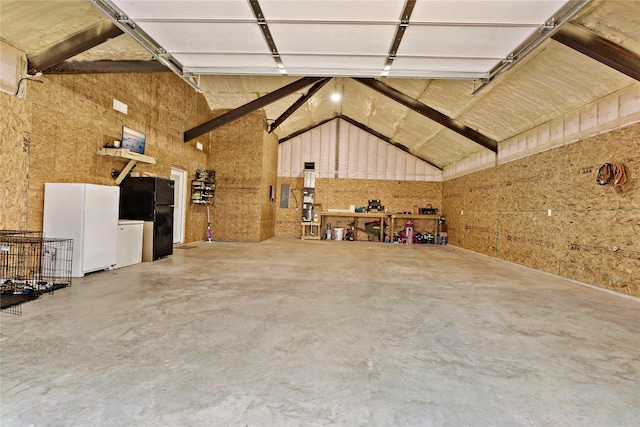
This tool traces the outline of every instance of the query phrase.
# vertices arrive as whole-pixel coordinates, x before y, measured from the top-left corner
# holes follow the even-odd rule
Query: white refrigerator
[[[117,261],[117,245],[119,200],[120,188],[116,186],[107,186],[91,184],[71,183],[45,183],[43,230],[45,238],[70,238],[74,240],[72,266],[72,277],[83,277],[85,273],[113,268]]]

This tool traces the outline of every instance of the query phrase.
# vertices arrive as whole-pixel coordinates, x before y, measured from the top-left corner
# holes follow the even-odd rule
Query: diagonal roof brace
[[[498,143],[494,140],[430,107],[415,99],[393,88],[378,80],[370,78],[353,78],[353,79],[401,104],[447,128],[496,153],[498,149]]]
[[[274,130],[305,103],[318,91],[332,78],[324,78],[313,85],[306,94],[303,95],[283,113],[270,124],[268,132],[270,133]]]
[[[604,38],[592,31],[580,25],[569,22],[556,33],[551,38],[612,68],[636,80],[640,81],[640,57],[634,53],[619,45]]]
[[[304,77],[289,84],[237,108],[212,119],[204,123],[186,131],[184,134],[184,142],[187,142],[204,134],[235,120],[276,101],[320,80],[325,79],[325,77]]]
[[[43,71],[61,63],[66,60],[98,45],[110,39],[123,34],[123,31],[111,22],[103,21],[95,24],[81,32],[77,33],[55,45],[51,46],[28,59],[28,74],[34,74]]]

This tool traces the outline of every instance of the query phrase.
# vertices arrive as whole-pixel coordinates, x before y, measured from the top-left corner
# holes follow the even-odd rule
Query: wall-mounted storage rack
[[[215,189],[215,171],[198,169],[196,172],[196,179],[192,180],[191,185],[191,195],[190,199],[192,204],[202,204],[211,205],[213,204]]]

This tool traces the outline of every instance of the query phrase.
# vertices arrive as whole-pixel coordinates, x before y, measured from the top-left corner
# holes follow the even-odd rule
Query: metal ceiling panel
[[[362,55],[381,55],[386,56],[395,31],[395,25],[391,24],[383,25],[375,25],[361,24],[353,25],[328,23],[324,24],[290,24],[270,23],[269,27],[282,55],[294,53],[307,54],[339,54]]]
[[[268,23],[280,20],[297,21],[316,21],[371,22],[375,21],[382,22],[387,22],[399,19],[404,5],[404,0],[365,1],[361,0],[332,0],[328,1],[312,0],[297,1],[287,0],[259,0]]]
[[[281,58],[285,66],[288,73],[294,75],[299,74],[325,76],[360,76],[364,75],[371,76],[379,76],[379,72],[384,66],[385,56],[376,56],[328,55],[292,55],[282,54]]]
[[[209,64],[203,63],[206,58],[199,58],[197,65],[189,62],[195,57],[184,57],[180,60],[184,70],[192,73],[211,74],[229,73],[263,75],[275,74],[274,69],[258,62],[254,68],[242,54],[270,54],[280,73],[292,75],[380,77],[385,76],[431,78],[482,79],[566,2],[558,0],[536,1],[532,0],[508,1],[489,0],[459,1],[424,0],[416,3],[408,23],[401,23],[406,0],[378,0],[373,3],[361,0],[253,0],[252,5],[261,11],[256,16],[248,1],[182,1],[114,0],[115,4],[160,46],[175,58],[184,54],[207,53],[216,54],[227,53],[239,55],[225,58],[224,65],[213,55]],[[399,30],[403,35],[396,52],[394,38]]]
[[[478,58],[497,59],[504,58],[532,33],[537,30],[527,27],[479,27],[473,26],[469,27],[457,26],[409,26],[405,33],[403,41],[398,50],[398,57],[405,56],[435,56],[455,58]]]
[[[140,22],[148,20],[167,19],[175,20],[192,19],[246,20],[253,21],[254,17],[247,1],[229,0],[217,0],[213,1],[193,0],[164,0],[160,1],[138,0],[112,0],[119,8],[127,12],[128,16],[133,19]]]
[[[389,72],[389,77],[419,76],[418,75],[426,77],[432,76],[434,78],[457,75],[461,78],[469,80],[482,78],[486,76],[488,71],[497,61],[497,59],[467,58],[441,58],[411,57],[397,56],[393,63],[393,66]]]
[[[149,34],[166,50],[171,53],[270,53],[257,24],[249,23],[222,23],[200,22],[145,22],[141,27]]]
[[[493,0],[420,0],[416,4],[411,17],[411,24],[421,22],[444,23],[491,23],[540,25],[565,4],[565,0],[519,0],[515,1]]]
[[[267,54],[240,54],[218,53],[204,53],[202,54],[174,54],[174,57],[182,63],[185,71],[191,72],[197,74],[243,74],[243,71],[249,68],[260,70],[265,74],[276,75],[281,75],[271,55]]]

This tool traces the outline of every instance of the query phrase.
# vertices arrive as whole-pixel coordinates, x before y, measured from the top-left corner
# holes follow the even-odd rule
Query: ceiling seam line
[[[278,69],[281,74],[286,75],[287,73],[283,62],[267,23],[258,0],[249,0],[250,6],[256,18],[258,26],[270,50],[271,55],[275,62]]]
[[[400,16],[400,21],[397,25],[395,34],[390,47],[389,48],[387,57],[380,76],[388,76],[399,47],[405,32],[409,25],[411,15],[416,4],[416,0],[406,0],[403,10]]]

